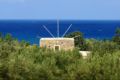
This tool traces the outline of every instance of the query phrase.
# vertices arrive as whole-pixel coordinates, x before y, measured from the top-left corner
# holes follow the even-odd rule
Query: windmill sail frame
[[[59,30],[60,27],[59,20],[57,20],[57,37],[54,36],[48,28],[44,25],[43,26],[46,31],[51,35],[51,37],[55,38],[59,38],[60,36],[60,28]],[[69,26],[66,30],[61,37],[63,38],[65,36],[72,26],[72,24],[70,25]]]

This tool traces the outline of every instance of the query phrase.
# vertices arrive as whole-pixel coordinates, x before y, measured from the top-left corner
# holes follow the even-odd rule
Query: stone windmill
[[[40,43],[39,43],[41,48],[42,47],[43,47],[55,50],[55,51],[58,50],[73,50],[74,48],[74,38],[66,38],[64,37],[69,30],[72,26],[72,24],[71,24],[60,38],[59,33],[59,20],[57,20],[57,37],[54,36],[48,29],[45,25],[43,25],[44,29],[51,35],[51,38],[42,38],[40,39]]]

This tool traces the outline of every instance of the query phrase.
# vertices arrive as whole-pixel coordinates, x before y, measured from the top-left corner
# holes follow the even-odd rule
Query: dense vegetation
[[[66,35],[64,36],[70,38],[74,38],[75,42],[75,47],[79,48],[79,50],[89,50],[89,48],[86,42],[82,33],[78,31],[74,32],[73,32]]]
[[[116,42],[113,38],[113,41],[108,40],[100,41],[92,39],[89,39],[85,40],[85,42],[91,51],[91,55],[88,56],[88,58],[84,59],[80,56],[78,49],[76,49],[72,51],[54,51],[47,49],[43,48],[39,48],[39,47],[34,45],[30,45],[26,42],[24,41],[20,42],[17,40],[12,38],[10,34],[8,34],[5,36],[0,35],[0,80],[120,80],[120,46],[117,41]]]
[[[91,50],[93,45],[97,43],[99,43],[99,45],[102,44],[106,43],[110,44],[108,43],[113,44],[111,43],[115,44],[120,45],[120,28],[118,27],[115,32],[115,36],[113,36],[112,40],[108,40],[104,39],[106,40],[101,40],[89,39],[85,39],[82,33],[78,31],[70,33],[64,36],[70,38],[74,38],[75,40],[75,47],[79,49],[80,50],[84,50],[82,51],[87,50]],[[95,42],[95,43],[94,44],[94,42]],[[92,43],[92,44],[91,45],[91,43]],[[118,47],[118,46],[117,45],[117,47]],[[94,48],[95,48],[95,47],[94,46]]]
[[[119,26],[116,30],[115,35],[113,38],[113,41],[120,45],[120,29]]]

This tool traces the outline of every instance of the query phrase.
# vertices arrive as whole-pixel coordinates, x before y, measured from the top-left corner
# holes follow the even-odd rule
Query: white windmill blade
[[[65,32],[62,37],[64,37],[69,30],[72,26],[72,23]]]
[[[49,31],[45,25],[43,25],[43,26],[48,33],[54,38],[55,38],[53,34]]]
[[[42,38],[43,36],[47,36],[43,34],[39,34],[41,35],[37,35],[36,38]]]
[[[35,36],[38,38],[43,38],[40,36]]]
[[[36,36],[36,38],[42,38],[40,36]]]
[[[59,20],[57,20],[57,35],[59,38]]]

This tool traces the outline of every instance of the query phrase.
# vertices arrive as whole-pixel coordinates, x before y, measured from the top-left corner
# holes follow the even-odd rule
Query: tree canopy
[[[113,37],[113,41],[120,45],[120,28],[118,27],[115,32],[115,36]]]
[[[81,32],[77,31],[70,33],[64,36],[70,38],[74,38],[75,42],[75,47],[79,48],[81,50],[89,50],[89,49],[88,45],[87,45],[83,35]]]

